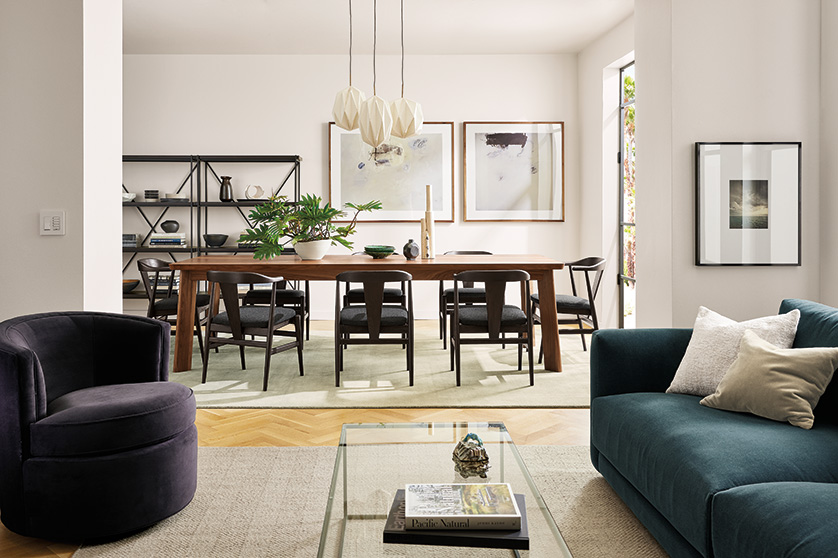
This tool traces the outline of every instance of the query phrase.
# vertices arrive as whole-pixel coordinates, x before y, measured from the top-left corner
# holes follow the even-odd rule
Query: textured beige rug
[[[74,554],[73,558],[112,558],[167,557],[189,558],[312,557],[316,556],[335,455],[335,448],[199,448],[199,486],[194,501],[178,514],[145,531],[117,542],[83,547]],[[588,447],[550,446],[519,446],[520,451],[527,464],[575,558],[630,557],[658,558],[667,556],[590,464]],[[385,545],[386,556],[399,556],[398,545]],[[360,556],[367,558],[379,556],[378,549],[366,548]],[[461,556],[462,552],[439,549],[440,555]],[[421,547],[436,556],[435,547]]]
[[[229,345],[210,355],[207,383],[201,384],[201,361],[196,342],[192,370],[170,374],[170,379],[191,387],[195,392],[199,407],[310,408],[491,407],[589,407],[589,353],[583,351],[578,336],[562,336],[563,373],[545,372],[543,365],[535,364],[535,386],[530,388],[525,355],[523,371],[517,371],[517,351],[514,346],[486,345],[463,346],[462,355],[462,386],[457,388],[454,373],[449,370],[449,353],[438,338],[436,320],[416,321],[415,386],[409,386],[404,350],[398,345],[352,346],[346,351],[340,387],[335,387],[334,364],[334,345],[331,321],[312,322],[311,340],[305,343],[304,358],[305,376],[299,375],[295,350],[273,355],[267,393],[261,390],[265,350],[246,348],[247,370],[241,370],[238,347]]]

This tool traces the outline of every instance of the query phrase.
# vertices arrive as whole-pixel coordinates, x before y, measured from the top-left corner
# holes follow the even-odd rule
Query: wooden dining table
[[[438,255],[434,258],[409,260],[399,254],[376,260],[366,255],[327,255],[321,260],[303,260],[294,255],[285,255],[266,260],[257,260],[248,254],[225,255],[204,255],[170,264],[170,268],[180,273],[177,319],[178,324],[193,324],[198,281],[206,280],[206,273],[211,270],[245,272],[253,272],[274,277],[281,276],[288,280],[313,280],[334,281],[339,273],[350,270],[401,270],[410,273],[415,280],[451,280],[456,273],[468,270],[501,270],[520,269],[528,272],[535,281],[542,301],[555,299],[554,271],[564,268],[564,263],[539,255]],[[545,371],[562,371],[556,305],[543,303],[540,307]],[[181,327],[176,330],[173,372],[189,371],[192,366],[193,340],[193,328]]]

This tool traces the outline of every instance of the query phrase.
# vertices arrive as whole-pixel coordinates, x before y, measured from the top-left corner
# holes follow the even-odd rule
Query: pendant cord
[[[349,21],[350,25],[349,42],[349,86],[352,87],[352,57],[353,35],[352,12],[352,0],[349,0]]]
[[[373,57],[373,96],[376,96],[376,56],[377,34],[377,0],[374,0],[374,34]]]
[[[404,98],[404,0],[401,0],[400,7],[401,5],[401,97]]]

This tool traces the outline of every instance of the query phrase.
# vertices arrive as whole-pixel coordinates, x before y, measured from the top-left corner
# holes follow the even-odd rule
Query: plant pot
[[[331,245],[331,240],[327,239],[325,240],[321,240],[302,242],[297,242],[294,246],[295,251],[300,258],[304,260],[320,260],[326,255]]]

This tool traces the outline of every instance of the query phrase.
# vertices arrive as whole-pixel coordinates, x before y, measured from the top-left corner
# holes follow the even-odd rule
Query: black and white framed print
[[[714,143],[696,142],[695,147],[696,181],[696,265],[800,265],[800,230],[801,142],[720,142]]]
[[[565,221],[564,170],[564,122],[464,122],[463,130],[464,150],[464,221]]]

